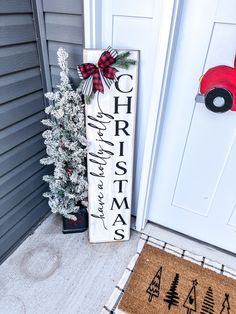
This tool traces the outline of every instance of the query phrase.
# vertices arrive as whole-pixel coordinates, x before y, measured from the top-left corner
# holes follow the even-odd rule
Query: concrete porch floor
[[[64,235],[61,231],[61,218],[51,214],[17,249],[0,267],[0,314],[20,314],[24,313],[31,314],[53,313],[74,314],[95,314],[100,313],[103,307],[123,273],[132,256],[135,254],[140,234],[131,230],[131,240],[126,242],[103,244],[90,244],[88,241],[88,236],[87,232],[80,234],[70,234]]]
[[[61,230],[62,226],[61,218],[51,214],[16,250],[0,267],[0,314],[42,314],[46,313],[53,314],[99,314],[114,290],[130,260],[136,252],[140,234],[132,229],[130,241],[102,244],[90,244],[88,240],[88,233],[63,235]],[[152,223],[148,223],[142,233],[202,256],[236,269],[236,256],[227,252],[190,238]],[[135,222],[133,218],[133,227]]]

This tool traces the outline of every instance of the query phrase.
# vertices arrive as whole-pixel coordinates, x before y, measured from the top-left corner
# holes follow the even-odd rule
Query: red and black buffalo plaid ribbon
[[[90,63],[81,64],[77,66],[78,73],[80,78],[84,80],[84,83],[82,89],[82,93],[87,96],[88,96],[93,92],[99,91],[104,93],[103,80],[109,89],[111,85],[116,79],[116,73],[118,70],[110,66],[116,62],[117,51],[109,47],[102,53],[97,64],[97,65]]]

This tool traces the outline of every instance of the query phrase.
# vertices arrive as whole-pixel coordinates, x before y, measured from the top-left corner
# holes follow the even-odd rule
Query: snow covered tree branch
[[[74,214],[80,210],[80,205],[87,206],[87,188],[86,163],[86,150],[87,146],[85,124],[85,119],[84,106],[79,91],[72,88],[68,76],[69,71],[68,66],[68,54],[63,48],[59,48],[57,53],[59,66],[61,70],[60,75],[60,84],[55,92],[51,92],[44,95],[51,101],[44,111],[49,115],[48,119],[42,120],[42,123],[49,128],[43,132],[44,142],[46,146],[47,157],[40,160],[40,162],[45,165],[54,164],[54,171],[53,175],[47,175],[43,177],[44,181],[48,182],[50,191],[43,194],[49,199],[49,205],[53,213],[59,213],[67,218],[77,220]]]

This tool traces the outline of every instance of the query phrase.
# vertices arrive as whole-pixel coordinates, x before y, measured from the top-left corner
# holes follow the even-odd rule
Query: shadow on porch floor
[[[140,234],[134,231],[131,232],[131,240],[127,242],[104,244],[89,244],[88,233],[63,235],[61,231],[61,218],[51,215],[44,221],[0,267],[0,314],[24,313],[31,314],[53,313],[80,314],[96,314],[101,312],[103,306],[111,294],[116,284],[119,280],[132,256],[135,254]]]

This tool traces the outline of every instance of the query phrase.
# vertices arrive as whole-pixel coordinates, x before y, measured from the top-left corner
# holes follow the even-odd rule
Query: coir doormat
[[[197,313],[204,314],[236,314],[236,281],[233,279],[197,265],[186,260],[147,244],[145,244],[141,254],[139,257],[124,294],[118,308],[121,312],[133,314],[146,314],[150,313],[163,314],[185,314],[193,314]]]

